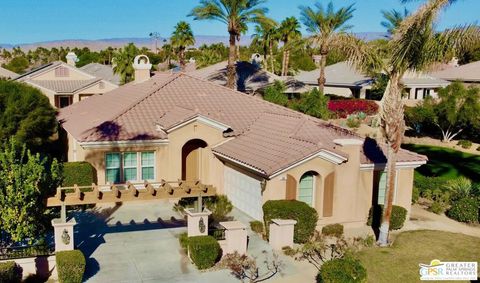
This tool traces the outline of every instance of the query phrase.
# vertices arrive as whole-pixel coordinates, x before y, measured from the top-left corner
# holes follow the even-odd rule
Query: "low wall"
[[[31,275],[36,275],[42,278],[49,278],[54,280],[58,279],[56,267],[56,260],[55,255],[51,256],[43,256],[27,258],[16,259],[8,260],[0,260],[0,262],[15,261],[22,269],[22,274],[24,279]]]

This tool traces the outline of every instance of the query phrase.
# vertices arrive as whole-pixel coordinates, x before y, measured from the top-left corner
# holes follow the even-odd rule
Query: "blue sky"
[[[196,21],[186,16],[194,6],[198,4],[199,0],[46,0],[1,0],[0,9],[0,43],[8,43],[15,44],[64,39],[92,39],[142,37],[147,37],[148,33],[154,31],[160,32],[162,36],[169,36],[175,23],[181,20],[185,20],[191,23],[194,33],[198,35],[225,35],[225,27],[220,23],[209,21]],[[401,0],[333,0],[336,7],[354,3],[357,9],[351,22],[354,32],[372,32],[385,31],[380,24],[382,17],[379,10],[402,9]],[[438,28],[443,29],[454,25],[477,22],[479,18],[480,0],[461,0],[442,14]],[[280,20],[288,16],[299,16],[298,5],[312,5],[317,1],[327,4],[327,0],[269,0],[267,6],[270,10],[269,15],[275,19]],[[407,5],[407,8],[414,9],[420,2],[415,2]]]

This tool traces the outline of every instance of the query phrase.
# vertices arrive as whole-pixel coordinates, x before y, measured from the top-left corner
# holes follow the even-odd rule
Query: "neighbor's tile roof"
[[[444,87],[448,86],[451,82],[438,78],[434,77],[425,73],[417,72],[410,71],[405,73],[402,79],[402,83],[407,87],[409,88],[414,87],[423,87],[421,86],[428,87]]]
[[[0,78],[3,78],[12,79],[18,76],[18,74],[2,67],[0,67]]]
[[[100,78],[110,82],[118,86],[120,83],[121,79],[119,75],[114,73],[113,68],[112,66],[109,66],[97,63],[91,63],[86,65],[79,68],[81,70],[85,72],[98,78]]]
[[[322,150],[327,150],[347,158],[348,156],[337,148],[333,140],[339,138],[361,138],[347,130],[326,122],[236,91],[203,80],[183,73],[176,74],[159,74],[147,81],[139,84],[131,83],[103,95],[97,95],[60,110],[59,119],[65,129],[77,140],[81,142],[167,139],[166,129],[199,115],[212,119],[230,127],[225,136],[235,137],[211,149],[216,153],[257,169],[267,176],[280,169],[286,167]],[[362,159],[366,164],[385,156],[378,147],[369,149]],[[426,160],[421,156],[412,154],[402,150],[399,155],[399,160]]]
[[[326,86],[348,86],[359,87],[363,85],[372,83],[373,82],[372,78],[363,74],[355,69],[352,65],[345,61],[330,65],[325,68]],[[318,69],[311,71],[307,72],[303,71],[298,74],[295,78],[296,80],[306,84],[310,84],[317,85],[320,71]]]
[[[432,76],[446,80],[452,81],[457,80],[465,82],[480,82],[480,61],[474,62],[457,67],[451,67],[444,70],[430,73]]]
[[[31,82],[31,83],[54,91],[57,93],[73,93],[76,91],[94,84],[95,83],[101,81],[101,79],[90,79],[88,80],[27,80],[24,82]]]

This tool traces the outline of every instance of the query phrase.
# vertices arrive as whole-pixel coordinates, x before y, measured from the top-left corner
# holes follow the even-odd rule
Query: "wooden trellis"
[[[153,183],[149,182],[141,183],[135,183],[117,184],[101,186],[94,184],[87,186],[59,187],[55,196],[47,198],[47,207],[76,205],[133,201],[142,200],[156,200],[174,198],[195,197],[212,196],[216,194],[216,189],[210,185],[205,185],[198,181],[185,181],[181,180],[170,182],[163,180],[161,182]]]

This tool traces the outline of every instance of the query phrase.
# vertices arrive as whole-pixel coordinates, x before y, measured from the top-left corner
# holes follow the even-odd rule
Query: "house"
[[[458,81],[462,82],[467,85],[480,84],[480,61],[470,63],[455,67],[455,66],[447,68],[443,70],[433,72],[429,75],[438,78],[452,82],[454,81]]]
[[[112,66],[100,64],[98,63],[91,63],[86,65],[79,68],[81,70],[95,77],[100,78],[109,82],[115,85],[120,85],[121,79],[119,74],[115,74]]]
[[[404,86],[405,93],[404,98],[407,104],[409,103],[412,104],[424,99],[428,96],[435,98],[437,98],[438,90],[449,85],[450,83],[449,81],[434,77],[430,75],[423,73],[410,71],[404,74],[402,82]]]
[[[75,67],[76,58],[74,53],[67,54],[67,63],[59,61],[46,64],[39,67],[17,77],[14,80],[26,83],[41,90],[49,99],[51,104],[58,108],[63,108],[79,101],[97,94],[102,94],[117,88],[118,86],[104,79],[97,77]]]
[[[240,61],[236,63],[236,74],[237,90],[245,93],[254,94],[261,92],[268,86],[275,82],[275,80],[283,80],[282,78],[261,68],[258,64],[256,64],[244,61]],[[187,73],[193,76],[201,78],[215,83],[221,85],[226,85],[227,81],[227,62],[225,61],[200,69],[195,70]]]
[[[0,67],[0,79],[12,79],[18,76],[16,73],[2,67]]]
[[[341,223],[349,227],[364,226],[371,203],[384,203],[386,180],[384,171],[386,162],[386,146],[377,144],[374,140],[362,138],[348,130],[329,123],[222,86],[186,73],[160,73],[151,78],[135,74],[136,80],[100,96],[95,96],[60,110],[59,120],[68,138],[68,161],[87,161],[95,167],[99,186],[128,182],[140,184],[145,180],[152,182],[179,180],[199,180],[204,184],[215,186],[218,193],[225,194],[236,207],[255,219],[262,220],[262,206],[265,201],[279,199],[297,199],[305,202],[316,209],[320,215],[319,225]],[[398,156],[396,185],[394,203],[410,210],[414,169],[426,163],[426,157],[401,149]],[[138,73],[148,73],[148,61],[140,64],[134,64]]]

